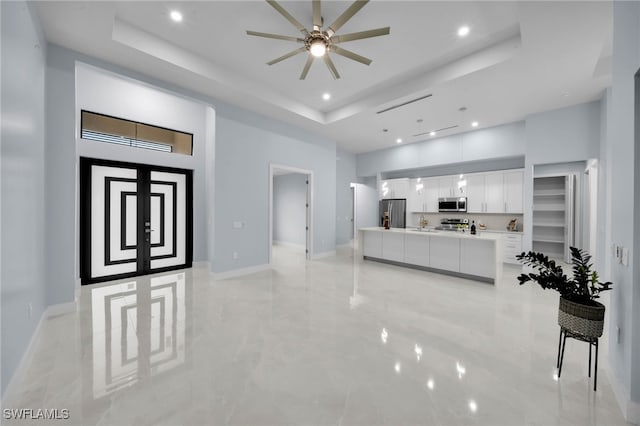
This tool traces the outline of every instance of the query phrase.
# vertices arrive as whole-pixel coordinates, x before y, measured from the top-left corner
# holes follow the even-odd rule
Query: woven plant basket
[[[585,305],[571,301],[560,296],[558,316],[558,324],[571,332],[577,334],[590,338],[598,338],[602,336],[603,330],[605,310],[605,306],[596,301],[596,306]]]

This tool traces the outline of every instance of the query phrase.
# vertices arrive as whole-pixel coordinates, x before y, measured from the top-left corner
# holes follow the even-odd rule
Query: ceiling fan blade
[[[314,30],[320,30],[322,26],[321,7],[320,0],[313,0],[312,2],[313,16],[313,24]]]
[[[306,51],[306,47],[301,47],[277,58],[269,62],[267,62],[267,65],[273,65],[279,62],[289,58],[298,54]]]
[[[336,35],[330,38],[332,43],[339,43],[368,38],[386,35],[390,34],[390,27],[381,28],[364,31],[346,34],[340,35]]]
[[[327,33],[329,37],[333,36],[341,27],[363,7],[367,4],[369,0],[357,0],[335,20],[327,29]]]
[[[272,6],[275,9],[283,16],[300,31],[304,34],[308,34],[308,30],[295,18],[279,4],[274,0],[266,0],[268,4]]]
[[[340,76],[338,72],[328,54],[325,54],[323,57],[325,63],[329,69],[334,79],[338,79],[341,77]]]
[[[337,54],[367,65],[369,65],[372,61],[371,59],[367,58],[345,49],[339,47],[339,46],[331,45],[331,51]]]
[[[246,30],[247,35],[248,35],[261,37],[275,39],[290,41],[299,42],[304,42],[304,38],[298,38],[294,37],[275,34],[267,33],[252,31]]]
[[[304,80],[305,79],[312,64],[314,59],[314,56],[310,54],[309,53],[307,60],[300,76],[300,80]]]

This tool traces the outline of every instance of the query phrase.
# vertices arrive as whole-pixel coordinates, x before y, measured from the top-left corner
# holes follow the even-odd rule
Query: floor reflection
[[[175,368],[185,362],[186,305],[187,299],[186,280],[184,272],[142,277],[111,285],[93,288],[91,292],[92,378],[92,394],[94,399],[102,398],[119,390],[133,385],[141,380]]]

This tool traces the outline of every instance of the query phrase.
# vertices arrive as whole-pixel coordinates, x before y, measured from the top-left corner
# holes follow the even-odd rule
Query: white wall
[[[207,150],[214,151],[214,146],[207,148],[207,143],[214,144],[214,140],[206,137],[208,125],[215,130],[214,118],[207,116],[207,108],[205,104],[184,98],[139,81],[123,77],[85,64],[79,63],[76,67],[76,102],[75,113],[77,153],[78,157],[87,157],[173,167],[193,170],[193,217],[194,221],[193,250],[193,261],[207,261],[207,237],[213,238],[207,227],[206,193],[213,191],[214,181],[206,179],[206,167],[213,167],[213,163],[206,163]],[[193,134],[193,156],[154,151],[80,139],[79,128],[81,109]]]
[[[500,126],[414,143],[357,155],[357,175],[362,177],[367,176],[374,176],[378,173],[389,171],[409,169],[500,158],[522,156],[525,152],[524,122],[517,122]]]
[[[306,241],[306,209],[307,175],[296,173],[274,176],[273,189],[273,242],[300,247],[304,249]]]
[[[565,171],[578,173],[578,169],[569,163],[580,162],[599,157],[600,135],[600,101],[596,101],[531,115],[526,118],[525,131],[526,145],[525,156],[524,204],[524,226],[523,249],[530,250],[532,246],[532,232],[533,170],[534,166],[549,165],[561,165],[553,166],[558,173]],[[576,205],[582,205],[581,194],[581,180]]]
[[[1,262],[0,282],[1,288],[1,392],[3,396],[29,344],[30,340],[47,305],[47,281],[45,254],[45,109],[45,44],[36,15],[25,2],[1,2],[1,59],[2,63],[1,92],[2,121],[1,128]]]
[[[640,424],[640,267],[640,234],[637,221],[640,205],[640,161],[637,141],[638,135],[634,135],[634,75],[640,67],[640,2],[614,2],[613,67],[613,82],[607,104],[607,128],[604,152],[608,166],[606,170],[607,186],[611,208],[606,219],[606,227],[610,230],[608,242],[630,249],[630,266],[621,265],[615,258],[610,258],[610,269],[607,278],[614,282],[614,289],[610,295],[609,350],[609,366],[613,373],[612,384],[628,420]],[[616,338],[618,326],[622,337],[619,342]],[[604,250],[611,257],[611,250]]]
[[[350,185],[357,182],[356,171],[356,158],[355,154],[341,150],[337,150],[336,157],[336,244],[339,245],[347,244],[353,237],[353,197]]]
[[[236,113],[232,107],[227,110],[217,110],[216,157],[215,177],[217,184],[215,190],[215,257],[213,269],[216,273],[269,264],[269,257],[269,167],[270,163],[313,171],[312,189],[313,193],[313,244],[311,256],[335,251],[336,174],[335,143],[286,128],[276,132],[272,122],[262,122],[258,119],[250,120],[256,116],[246,112]],[[233,222],[244,222],[245,226],[240,229],[233,229]],[[234,252],[238,253],[237,259],[232,258]],[[259,124],[260,128],[248,123]]]

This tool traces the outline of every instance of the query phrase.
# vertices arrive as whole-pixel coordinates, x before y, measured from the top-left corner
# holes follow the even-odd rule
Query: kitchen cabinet
[[[454,232],[423,232],[407,229],[395,229],[387,230],[377,227],[359,229],[360,237],[359,249],[363,254],[365,259],[373,261],[392,261],[399,265],[417,268],[440,273],[458,275],[462,273],[464,277],[494,283],[501,274],[502,266],[502,234],[483,233],[476,235]]]
[[[400,179],[388,179],[382,182],[380,197],[381,199],[398,198],[408,198],[409,190],[409,178],[402,178]]]
[[[490,213],[505,213],[504,196],[504,187],[503,172],[497,172],[495,173],[489,173],[485,174],[485,212]]]
[[[385,259],[398,262],[404,262],[405,247],[404,246],[404,237],[406,236],[401,233],[386,232],[388,233],[382,233],[382,258]]]
[[[524,173],[521,169],[516,171],[483,173],[471,174],[466,176],[467,184],[467,213],[510,213],[523,214],[523,183]]]
[[[466,196],[466,181],[462,179],[457,175],[455,176],[446,176],[438,178],[439,186],[439,197],[462,197]]]
[[[430,236],[430,267],[455,272],[460,272],[460,239],[454,238],[435,236]]]
[[[426,267],[430,266],[429,257],[429,250],[430,246],[429,244],[430,238],[422,235],[416,235],[406,234],[404,244],[404,263]]]
[[[364,256],[378,258],[382,258],[382,238],[383,234],[376,232],[368,232],[364,233],[363,240],[363,252]]]
[[[524,172],[522,171],[504,172],[504,181],[505,213],[523,213],[523,190]]]
[[[502,240],[503,249],[502,258],[502,262],[506,263],[515,264],[520,264],[520,263],[515,256],[522,253],[522,233],[491,232],[493,231],[480,231],[484,234],[490,234],[494,235]]]
[[[418,179],[412,179],[410,183],[409,192],[407,199],[408,207],[408,211],[421,213],[422,212],[438,212],[439,182],[438,178],[422,178]]]
[[[522,234],[504,234],[503,239],[503,261],[506,263],[517,264],[521,263],[514,257],[522,253]]]
[[[462,239],[460,242],[460,272],[467,274],[495,278],[496,268],[496,255],[494,247],[495,243],[491,241],[476,239]]]
[[[484,174],[472,174],[467,176],[467,213],[485,213],[485,178]]]

